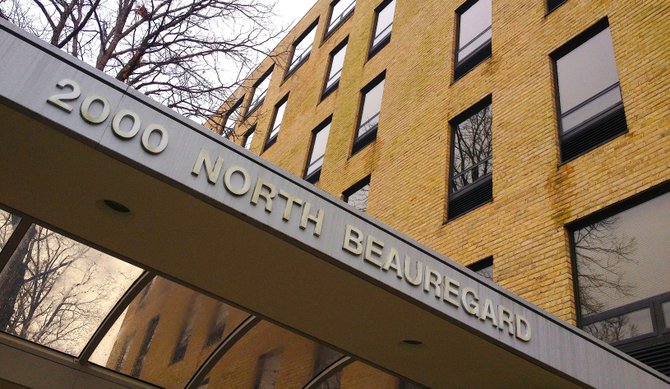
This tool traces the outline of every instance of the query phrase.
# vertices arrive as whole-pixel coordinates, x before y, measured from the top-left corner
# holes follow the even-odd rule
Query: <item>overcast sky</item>
[[[305,15],[310,8],[315,4],[316,0],[276,0],[275,14],[276,12],[279,16],[281,25],[292,25]]]

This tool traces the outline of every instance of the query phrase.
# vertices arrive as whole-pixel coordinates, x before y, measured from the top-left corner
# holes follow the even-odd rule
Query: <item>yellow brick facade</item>
[[[358,0],[352,16],[324,41],[330,1],[319,1],[282,41],[273,59],[268,59],[250,76],[250,84],[235,93],[250,99],[253,82],[277,60],[265,102],[254,114],[242,120],[236,132],[239,136],[255,124],[257,131],[251,150],[296,175],[302,175],[308,157],[312,129],[332,114],[332,122],[319,187],[337,196],[363,177],[372,174],[368,212],[376,218],[466,266],[490,255],[494,256],[495,282],[567,321],[575,322],[571,264],[566,224],[667,181],[670,177],[670,122],[668,110],[670,39],[667,19],[670,3],[663,1],[567,1],[548,15],[545,2],[493,1],[492,56],[458,80],[453,79],[457,10],[462,1],[397,1],[390,43],[369,60],[368,54],[378,0]],[[605,17],[609,21],[629,132],[565,164],[560,161],[553,62],[549,55],[566,42]],[[445,224],[450,153],[450,120],[488,95],[492,96],[493,128],[493,201]],[[361,89],[384,70],[386,78],[377,140],[352,156],[351,152],[361,99]],[[285,80],[283,75],[292,42],[318,18],[317,34],[309,59]],[[322,101],[320,96],[327,73],[330,51],[348,36],[347,52],[339,88]],[[262,153],[275,103],[288,94],[289,98],[277,143]]]
[[[604,1],[569,0],[548,14],[545,1],[493,1],[492,55],[462,77],[454,81],[457,9],[463,1],[439,0],[397,1],[390,44],[368,59],[378,0],[357,0],[353,14],[326,39],[330,0],[319,0],[233,96],[223,112],[244,95],[240,121],[233,138],[237,143],[252,126],[257,129],[250,151],[301,177],[308,159],[313,129],[332,115],[331,128],[318,187],[336,196],[371,174],[368,214],[465,266],[490,256],[494,257],[494,282],[574,325],[577,317],[567,224],[670,180],[670,39],[667,17],[670,13],[670,2],[662,0]],[[562,163],[560,157],[554,64],[549,54],[605,17],[609,22],[628,128],[627,132],[568,162]],[[490,94],[492,100],[493,200],[453,220],[447,220],[451,120]],[[252,388],[257,373],[243,366],[255,366],[258,357],[272,350],[270,344],[283,344],[283,360],[277,388],[297,387],[311,377],[316,351],[312,343],[273,326],[243,340],[247,354],[232,353],[224,357],[226,373],[212,374],[212,387]],[[362,100],[361,89],[384,71],[386,75],[379,126],[375,141],[351,155]],[[398,379],[356,362],[342,379],[342,388],[398,387]],[[308,60],[285,78],[292,43],[317,20],[316,37]],[[322,100],[330,52],[345,39],[349,40],[339,88]],[[272,78],[263,104],[250,115],[246,114],[255,82],[273,66]],[[289,95],[277,143],[264,150],[276,103]],[[220,121],[211,121],[208,127],[220,133]],[[135,323],[151,320],[149,314],[135,317]],[[189,351],[186,360],[204,358]],[[132,361],[137,350],[132,348],[127,358]],[[177,308],[186,302],[171,301]],[[205,336],[196,331],[193,338]]]

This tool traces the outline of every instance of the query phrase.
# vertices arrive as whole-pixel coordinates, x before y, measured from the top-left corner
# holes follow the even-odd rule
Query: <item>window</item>
[[[454,78],[457,79],[461,77],[491,55],[492,19],[492,0],[479,0],[475,1],[468,1],[456,10],[458,27],[458,46],[456,54],[456,61],[455,65]]]
[[[491,200],[492,196],[492,148],[491,141],[492,135],[491,128],[492,124],[491,97],[489,96],[451,121],[452,132],[451,143],[451,166],[449,186],[448,219],[452,219],[465,213]]]
[[[178,362],[184,359],[193,329],[193,324],[194,312],[196,304],[196,294],[194,293],[193,297],[192,297],[187,310],[183,316],[185,321],[181,329],[177,343],[175,346],[171,360],[170,364]]]
[[[376,137],[382,103],[382,98],[384,86],[384,81],[385,73],[382,73],[362,90],[362,102],[356,134],[353,147],[353,153],[355,153],[374,140]]]
[[[135,377],[139,377],[140,374],[143,367],[144,360],[150,345],[151,345],[155,332],[157,326],[159,321],[159,317],[155,316],[150,322],[144,339],[142,343],[136,360],[131,373],[131,376]]]
[[[248,112],[251,113],[263,102],[270,84],[271,77],[272,73],[272,69],[271,69],[259,79],[256,85],[252,96],[252,100],[249,107]]]
[[[240,116],[240,111],[243,99],[238,100],[235,104],[228,112],[225,122],[222,134],[225,137],[230,137],[234,132],[235,128]]]
[[[336,47],[333,51],[330,56],[330,68],[324,89],[323,98],[335,90],[336,90],[339,85],[339,81],[341,77],[347,46],[347,41],[346,39]]]
[[[341,353],[323,345],[318,345],[317,354],[312,376],[316,376],[339,360],[345,356]],[[337,369],[337,371],[322,382],[318,387],[320,389],[339,389],[341,384],[342,369]]]
[[[549,13],[551,12],[559,6],[563,4],[566,0],[547,0],[547,13]]]
[[[561,157],[564,162],[570,160],[625,132],[627,128],[611,38],[607,21],[603,20],[556,51],[553,55],[557,80]]]
[[[356,1],[354,0],[334,0],[331,5],[331,15],[329,24],[327,30],[326,35],[328,35],[338,26],[351,15],[354,9]]]
[[[600,339],[610,343],[664,373],[670,376],[670,335],[667,310],[670,303],[670,235],[667,230],[670,217],[670,195],[667,184],[664,189],[657,189],[647,194],[643,194],[645,202],[635,201],[636,205],[626,204],[616,206],[603,217],[599,215],[586,221],[571,227],[571,243],[574,255],[575,283],[578,307],[578,325],[587,332]]]
[[[255,126],[249,130],[245,133],[243,141],[243,147],[246,149],[250,151],[256,129]]]
[[[279,355],[274,353],[268,353],[270,354],[265,354],[260,357],[258,363],[258,368],[256,382],[254,389],[274,389],[276,386],[279,369]]]
[[[370,175],[354,185],[342,194],[345,201],[350,205],[362,212],[366,212],[367,208],[370,188]]]
[[[369,57],[371,57],[384,47],[390,41],[394,16],[396,1],[394,0],[386,1],[376,9],[376,20],[374,32],[374,36],[372,40]]]
[[[482,276],[491,280],[493,280],[493,257],[491,256],[476,262],[467,266],[471,270]]]
[[[329,118],[313,132],[312,142],[310,152],[310,156],[306,167],[304,176],[307,181],[311,183],[315,183],[319,180],[329,134],[331,123],[331,119]]]
[[[291,74],[300,65],[307,60],[311,51],[314,42],[317,23],[315,22],[312,26],[311,25],[305,34],[304,34],[294,43],[293,48],[292,58],[289,66],[287,72],[287,76]]]
[[[226,318],[228,317],[229,313],[228,309],[225,305],[221,305],[214,313],[214,316],[211,322],[205,346],[210,346],[220,341],[223,337],[225,329]]]
[[[267,149],[275,143],[277,139],[281,126],[286,106],[288,95],[279,102],[275,108],[275,112],[274,117],[272,122],[272,126],[265,144],[265,149]]]

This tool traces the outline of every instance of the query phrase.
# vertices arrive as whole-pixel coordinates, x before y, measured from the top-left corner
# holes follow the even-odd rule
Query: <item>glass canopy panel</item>
[[[128,307],[126,312],[115,324],[118,330],[111,329],[91,358],[93,363],[165,388],[183,388],[199,368],[216,348],[249,314],[195,291],[160,277],[156,277],[133,301]]]
[[[11,236],[16,227],[20,221],[20,217],[17,216],[0,209],[0,251],[1,251]]]
[[[209,375],[209,386],[216,388],[257,388],[261,389],[286,388],[300,388],[312,379],[319,356],[319,344],[265,321],[261,321],[245,335],[229,350],[212,370]]]
[[[78,356],[93,334],[123,294],[140,275],[142,270],[39,225],[31,225],[0,276],[0,307],[1,311],[0,327],[2,331],[73,356]]]

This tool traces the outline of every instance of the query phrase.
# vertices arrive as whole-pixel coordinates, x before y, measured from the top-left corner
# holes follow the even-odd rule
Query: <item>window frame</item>
[[[263,103],[267,95],[267,93],[270,88],[271,79],[274,68],[274,64],[254,83],[248,110],[245,116],[247,117],[256,111]],[[257,98],[256,97],[257,88],[267,80],[268,78],[268,88],[264,92],[261,97]]]
[[[339,88],[339,84],[341,79],[344,68],[344,61],[346,58],[346,50],[348,46],[348,37],[347,35],[329,54],[328,70],[325,75],[325,79],[322,93],[321,100],[323,100],[332,93]],[[343,60],[343,64],[342,68],[339,72],[339,76],[337,81],[328,87],[328,83],[332,77],[329,77],[332,70],[333,60],[335,56],[343,49],[345,50],[345,57]]]
[[[386,70],[375,77],[362,88],[359,94],[359,110],[357,116],[357,124],[355,128],[351,154],[353,156],[375,140],[376,138],[379,126],[379,120],[381,119],[382,103],[380,105],[380,109],[378,113],[369,119],[365,123],[361,123],[363,113],[365,104],[365,96],[383,81],[385,82],[386,76]],[[359,135],[359,131],[362,126],[376,116],[378,117],[378,121],[376,125],[362,135]],[[383,98],[384,90],[382,90],[382,102],[383,104]]]
[[[356,8],[356,0],[332,0],[330,4],[328,18],[328,24],[326,25],[326,29],[323,41],[327,40],[342,25],[353,15]],[[336,4],[343,1],[351,1],[350,9],[349,7],[345,9],[345,12],[338,16],[337,20],[334,24],[332,21],[334,8]]]
[[[376,7],[374,11],[375,15],[369,47],[368,52],[368,60],[373,57],[387,45],[390,43],[392,34],[393,26],[395,19],[395,7],[398,3],[394,4],[394,18],[389,26],[390,30],[388,34],[382,38],[383,39],[376,44],[374,44],[376,37],[377,39],[376,32],[379,21],[379,14],[388,6],[396,0],[384,0],[381,4]]]
[[[649,308],[652,326],[652,332],[613,342],[611,345],[618,348],[627,353],[646,348],[664,344],[670,341],[670,323],[664,323],[662,304],[670,300],[670,291],[642,299],[601,312],[596,313],[584,318],[581,311],[581,297],[579,291],[579,272],[574,237],[574,232],[629,210],[670,192],[670,180],[631,197],[607,206],[588,215],[565,225],[565,230],[568,237],[569,251],[571,260],[573,293],[576,316],[576,326],[581,329],[588,325],[611,318],[634,312],[641,309]]]
[[[251,151],[252,143],[250,143],[249,144],[247,148],[247,143],[251,137],[250,142],[253,142],[253,138],[255,134],[256,130],[256,125],[254,125],[244,133],[241,145],[245,149]]]
[[[270,121],[270,126],[267,132],[266,139],[264,145],[263,151],[265,151],[271,147],[272,145],[276,143],[278,137],[281,130],[281,126],[286,112],[286,106],[284,109],[281,122],[277,125],[275,125],[275,121],[280,107],[288,102],[289,94],[287,94],[276,103],[274,108],[271,123]],[[277,127],[280,127],[280,131],[277,131],[276,135],[272,136],[272,134]]]
[[[460,61],[458,58],[461,34],[461,21],[462,15],[466,12],[473,6],[480,1],[487,1],[485,0],[467,0],[455,10],[456,19],[454,24],[456,28],[455,37],[453,64],[454,69],[453,74],[453,82],[457,81],[475,68],[484,61],[492,56],[492,37],[477,48],[471,53],[467,55]],[[492,19],[491,26],[481,32],[468,43],[473,43],[476,39],[487,31],[492,30]]]
[[[227,139],[229,139],[234,134],[237,127],[241,121],[242,117],[241,111],[243,103],[245,96],[243,96],[237,100],[226,113],[223,122],[222,129],[220,135]],[[227,130],[226,125],[232,113],[237,110],[240,110],[237,119],[233,122],[233,126],[231,127],[229,132],[225,131]]]
[[[465,266],[470,270],[476,273],[484,278],[494,281],[495,271],[494,264],[494,260],[493,256],[489,256],[484,258]],[[480,273],[483,270],[488,267],[492,268],[491,269],[491,278],[485,276]]]
[[[484,205],[493,201],[493,147],[490,155],[491,165],[491,171],[478,179],[456,191],[452,190],[453,186],[454,172],[455,142],[456,130],[458,126],[466,120],[488,107],[491,107],[491,136],[492,138],[493,126],[492,95],[488,95],[449,121],[450,133],[450,155],[448,180],[447,189],[447,213],[446,222],[456,219]],[[486,199],[476,199],[469,204],[467,202],[461,205],[465,198],[477,196],[486,195]],[[464,207],[462,209],[456,206]]]
[[[353,208],[358,209],[353,205],[348,202],[350,196],[354,194],[367,185],[370,185],[371,190],[371,174],[369,174],[349,187],[349,188],[342,192],[342,197],[343,201]],[[369,202],[369,192],[368,194],[368,198],[366,201],[366,211],[358,210],[361,212],[367,213],[367,210]]]
[[[545,4],[546,6],[546,14],[548,14],[552,12],[562,5],[568,1],[566,0],[546,0]]]
[[[611,141],[628,132],[628,127],[626,117],[622,91],[620,85],[621,81],[617,72],[617,83],[594,95],[563,113],[560,102],[560,88],[558,76],[558,61],[609,27],[609,20],[605,17],[570,39],[550,54],[552,65],[556,117],[560,155],[560,163],[567,163]],[[592,116],[587,120],[564,132],[562,121],[563,116],[587,105],[615,86],[618,87],[621,94],[621,102]]]
[[[317,36],[316,32],[318,25],[319,17],[313,22],[312,22],[304,32],[295,40],[291,46],[290,54],[288,58],[287,64],[288,64],[284,80],[288,79],[291,75],[295,73],[310,57],[316,43]],[[294,63],[295,51],[297,47],[302,41],[304,39],[312,33],[314,30],[314,40],[311,44],[310,48],[307,54]]]
[[[318,134],[325,129],[332,126],[332,115],[331,115],[317,126],[311,131],[311,142],[307,156],[305,167],[303,173],[303,179],[313,184],[319,181],[323,164],[323,161],[321,162],[321,166],[319,168],[308,175],[308,171],[313,164],[309,164],[311,159]],[[323,160],[325,157],[326,148],[324,154],[321,158]],[[326,139],[326,143],[329,136],[329,133]],[[329,130],[330,133],[330,127]]]

